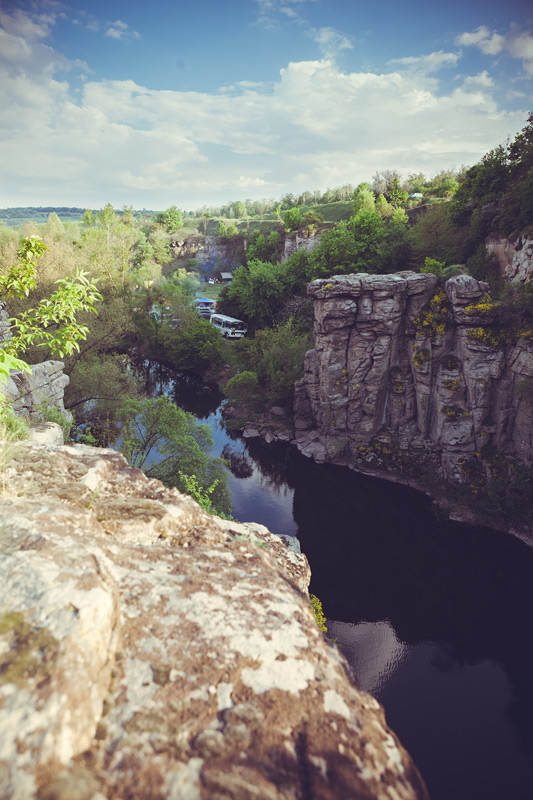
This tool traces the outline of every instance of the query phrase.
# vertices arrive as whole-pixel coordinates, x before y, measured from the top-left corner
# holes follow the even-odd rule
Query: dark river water
[[[412,490],[329,465],[318,465],[289,446],[229,437],[222,427],[218,407],[222,397],[216,388],[185,377],[161,386],[178,404],[212,427],[216,456],[226,446],[247,456],[250,474],[244,478],[230,477],[234,518],[262,523],[275,533],[297,535],[313,569],[311,590],[322,600],[329,630],[352,665],[360,685],[384,705],[388,722],[414,759],[425,780],[433,800],[526,800],[533,797],[533,549],[511,536],[443,520],[434,515],[431,500]]]

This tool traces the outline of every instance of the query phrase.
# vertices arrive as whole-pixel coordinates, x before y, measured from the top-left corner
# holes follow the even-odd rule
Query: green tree
[[[233,216],[238,219],[246,217],[246,208],[245,204],[241,201],[236,201],[231,204],[231,207],[233,212]]]
[[[401,187],[399,177],[396,175],[392,181],[392,185],[389,191],[390,201],[393,205],[397,207],[403,205],[407,201],[408,197],[408,192]]]
[[[82,219],[82,224],[87,227],[92,227],[95,223],[95,215],[91,209],[86,209]]]
[[[315,231],[323,222],[323,218],[321,214],[309,208],[302,216],[302,228],[309,231]]]
[[[250,262],[246,267],[242,266],[237,268],[233,274],[232,282],[222,290],[217,305],[217,310],[248,322],[252,330],[262,328],[272,323],[275,317],[288,293],[288,284],[286,271],[283,265],[256,260]]]
[[[431,207],[418,221],[412,229],[413,239],[413,260],[415,266],[421,266],[426,256],[451,264],[463,262],[462,241],[463,237],[453,225],[448,212],[448,204],[442,203]]]
[[[355,264],[358,257],[358,253],[353,232],[348,221],[342,221],[334,227],[321,235],[319,244],[311,253],[308,260],[308,269],[307,274],[308,280],[325,277],[335,274],[343,274],[356,271]]]
[[[408,269],[410,260],[411,248],[411,233],[408,216],[403,208],[393,208],[392,213],[386,224],[385,231],[385,236],[382,242],[380,250],[381,261],[380,270],[385,273]]]
[[[288,408],[292,406],[293,389],[295,381],[302,377],[305,352],[311,347],[311,335],[307,332],[302,332],[293,319],[290,318],[284,322],[256,332],[255,337],[249,340],[240,340],[240,357],[249,377],[244,383],[253,401],[254,381],[252,376],[256,375],[261,391],[257,403],[280,404]],[[244,386],[239,384],[238,389],[244,391]]]
[[[246,253],[246,260],[249,262],[256,260],[268,261],[272,263],[276,261],[279,255],[281,240],[280,234],[276,231],[272,231],[267,237],[258,230],[252,232],[248,238]]]
[[[155,218],[156,223],[162,224],[167,233],[170,234],[180,229],[183,223],[182,212],[174,205],[167,209],[166,211],[158,213]]]
[[[164,355],[174,369],[179,371],[186,370],[204,375],[209,372],[215,372],[223,366],[225,361],[223,340],[220,334],[208,321],[200,319],[195,315],[194,319],[187,321],[181,319],[175,328],[171,323],[160,327],[158,339],[154,342],[156,349],[161,348]]]
[[[299,229],[302,225],[302,216],[299,208],[289,208],[283,215],[283,221],[285,229],[287,232]]]
[[[380,194],[377,198],[375,202],[375,206],[376,210],[380,215],[383,219],[388,219],[392,216],[393,210],[393,206],[388,203],[384,195]]]
[[[150,477],[160,479],[166,486],[174,486],[186,493],[194,493],[193,486],[210,496],[214,510],[228,515],[231,509],[226,470],[222,459],[209,456],[214,442],[209,426],[197,423],[193,415],[176,406],[166,395],[155,398],[146,398],[142,400],[128,400],[120,411],[122,423],[122,450],[132,466],[140,468]]]
[[[375,197],[371,188],[366,184],[361,184],[357,189],[354,196],[354,213],[356,213],[363,209],[373,211],[375,208]]]
[[[49,214],[47,222],[43,227],[42,233],[44,238],[56,241],[61,241],[65,235],[65,228],[58,215],[54,212]]]
[[[30,369],[27,363],[20,358],[30,346],[44,347],[51,354],[63,357],[79,349],[79,341],[86,338],[89,328],[77,322],[77,315],[83,311],[96,312],[95,303],[102,298],[93,281],[87,280],[87,274],[79,270],[74,277],[58,281],[56,289],[49,298],[43,299],[33,308],[27,309],[17,317],[9,320],[11,337],[0,345],[0,375],[9,375],[10,369]],[[48,248],[39,237],[30,237],[23,240],[17,253],[18,263],[10,268],[6,276],[0,277],[0,297],[27,297],[36,286],[36,270],[37,260]]]
[[[224,388],[224,393],[232,405],[236,406],[242,413],[248,415],[257,409],[261,402],[262,395],[258,380],[257,373],[250,370],[243,370],[234,376],[229,380]]]
[[[356,257],[354,265],[356,271],[377,272],[381,266],[380,247],[385,235],[385,230],[383,221],[378,213],[373,209],[362,208],[359,212],[353,215],[350,221],[350,227],[355,240],[356,248]]]

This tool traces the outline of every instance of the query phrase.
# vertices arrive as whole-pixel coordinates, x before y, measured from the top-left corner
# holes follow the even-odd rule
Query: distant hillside
[[[63,222],[71,221],[76,222],[81,220],[86,210],[86,207],[82,208],[78,207],[51,207],[9,207],[0,209],[0,220],[2,220],[8,225],[12,227],[16,227],[26,222],[33,222],[41,224],[46,222],[50,214],[55,212]],[[141,217],[154,215],[156,212],[149,210],[143,209],[133,212]],[[99,209],[92,209],[95,215]],[[120,210],[115,213],[121,214]]]

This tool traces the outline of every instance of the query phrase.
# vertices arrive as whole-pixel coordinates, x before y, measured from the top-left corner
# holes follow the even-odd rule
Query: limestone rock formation
[[[52,407],[60,411],[63,415],[68,416],[63,403],[64,391],[69,382],[69,378],[63,372],[64,363],[60,361],[50,360],[32,366],[31,372],[12,371],[11,377],[3,381],[0,388],[2,393],[11,402],[15,411],[31,420],[41,421],[46,416],[46,409]]]
[[[147,478],[113,451],[76,446],[50,447],[23,444],[4,469],[0,526],[3,554],[0,564],[0,796],[6,800],[163,800],[229,800],[310,798],[404,800],[428,797],[414,764],[386,725],[379,703],[356,689],[344,658],[317,628],[305,590],[310,577],[307,562],[262,527],[219,520],[204,513],[194,501]]]
[[[303,249],[306,252],[311,252],[318,246],[320,239],[320,233],[297,231],[285,235],[284,248],[281,260],[283,262],[291,255]]]
[[[519,391],[521,384],[533,377],[533,343],[525,337],[508,348],[486,335],[486,326],[493,322],[487,297],[488,285],[463,274],[454,277],[437,291],[435,275],[404,272],[389,275],[345,275],[313,281],[307,289],[315,304],[314,349],[306,354],[304,377],[295,388],[295,417],[296,441],[300,449],[317,460],[357,465],[370,472],[384,464],[399,472],[412,460],[426,459],[444,478],[461,481],[464,461],[489,442],[529,466],[533,463],[532,401]],[[376,459],[376,448],[384,458]]]
[[[533,235],[511,239],[498,239],[493,237],[489,237],[486,242],[486,246],[487,252],[495,257],[505,278],[512,282],[530,283],[533,279]]]
[[[43,413],[47,407],[53,407],[66,416],[69,416],[64,407],[64,391],[69,382],[69,377],[63,374],[64,363],[56,360],[50,360],[33,366],[31,372],[22,372],[18,370],[12,370],[10,377],[4,376],[0,384],[0,395],[6,398],[12,405],[14,411],[32,421],[41,421]],[[0,300],[0,342],[10,338],[11,334],[9,330],[9,316],[5,308],[5,303]]]
[[[195,258],[200,269],[207,269],[211,271],[218,269],[227,270],[244,263],[244,243],[241,237],[225,241],[216,236],[207,236],[203,237],[191,237],[182,241],[177,241],[172,244],[172,250],[175,258]]]

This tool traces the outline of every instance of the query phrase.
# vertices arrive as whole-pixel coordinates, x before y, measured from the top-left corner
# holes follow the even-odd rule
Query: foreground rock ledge
[[[155,800],[319,798],[379,798],[397,800],[428,797],[424,785],[410,758],[387,726],[379,703],[355,687],[343,656],[317,629],[305,591],[310,575],[305,557],[292,552],[262,526],[226,522],[205,514],[195,502],[128,467],[123,457],[111,451],[77,446],[55,447],[22,445],[4,470],[1,526],[2,554],[0,569],[0,796],[7,799],[72,800]]]

